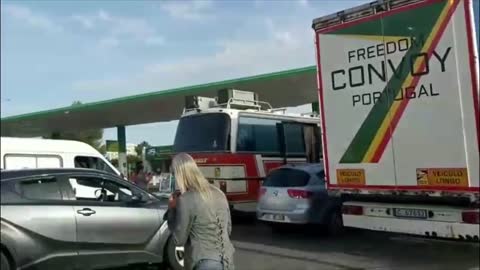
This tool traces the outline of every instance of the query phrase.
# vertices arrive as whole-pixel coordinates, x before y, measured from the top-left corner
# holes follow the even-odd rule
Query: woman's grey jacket
[[[203,259],[207,259],[216,260],[222,262],[225,270],[234,270],[233,259],[234,248],[229,238],[232,226],[229,206],[225,194],[215,186],[211,185],[211,200],[205,201],[198,192],[188,191],[177,198],[176,209],[170,209],[168,215],[168,227],[172,233],[176,246],[185,246],[185,270],[192,270],[199,261]]]

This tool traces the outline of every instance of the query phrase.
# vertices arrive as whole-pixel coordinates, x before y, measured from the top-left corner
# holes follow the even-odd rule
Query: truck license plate
[[[399,217],[408,218],[423,219],[427,219],[428,217],[428,215],[427,210],[421,209],[416,209],[398,208],[394,208],[394,216]]]

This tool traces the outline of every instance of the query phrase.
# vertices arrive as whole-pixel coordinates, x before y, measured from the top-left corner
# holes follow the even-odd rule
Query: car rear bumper
[[[302,209],[296,210],[289,212],[281,211],[261,210],[257,209],[257,219],[262,221],[269,222],[279,223],[300,224],[306,224],[310,222],[306,209]]]

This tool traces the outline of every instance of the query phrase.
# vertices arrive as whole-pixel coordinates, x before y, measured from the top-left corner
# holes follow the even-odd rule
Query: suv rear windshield
[[[298,187],[305,186],[309,183],[310,175],[304,171],[292,169],[278,169],[271,172],[267,177],[264,182],[263,186],[270,187]]]

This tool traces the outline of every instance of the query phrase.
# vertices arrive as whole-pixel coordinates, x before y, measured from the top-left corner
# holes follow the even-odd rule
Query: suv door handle
[[[77,213],[82,214],[80,215],[88,216],[92,215],[96,213],[97,212],[89,208],[84,208],[82,209],[77,211]]]

